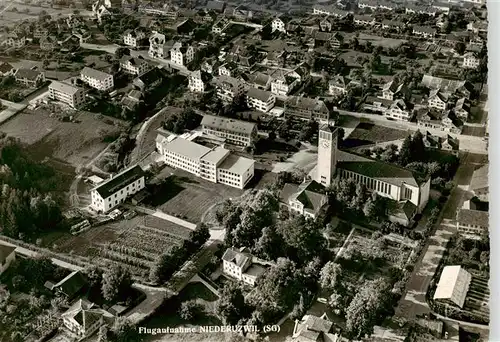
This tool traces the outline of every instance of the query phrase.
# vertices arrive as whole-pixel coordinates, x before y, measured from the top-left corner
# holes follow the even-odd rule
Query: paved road
[[[462,158],[461,165],[458,169],[454,178],[454,182],[458,185],[452,191],[442,211],[436,231],[433,234],[428,240],[423,249],[422,255],[416,263],[411,277],[406,286],[405,292],[396,309],[396,316],[401,317],[407,320],[412,320],[418,315],[430,313],[430,309],[426,301],[425,295],[439,263],[445,251],[449,238],[456,232],[455,219],[457,210],[462,206],[465,197],[467,193],[466,189],[471,179],[474,166],[469,164],[475,162],[479,156],[466,153]]]

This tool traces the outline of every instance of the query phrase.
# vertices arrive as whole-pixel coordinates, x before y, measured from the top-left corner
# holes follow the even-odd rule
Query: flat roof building
[[[74,108],[77,108],[85,102],[85,92],[81,88],[65,83],[57,81],[53,81],[49,86],[49,99],[56,100],[65,103]]]
[[[210,115],[204,115],[203,119],[201,123],[204,133],[211,134],[224,138],[230,143],[237,145],[249,146],[253,143],[257,136],[257,125],[254,123],[222,117]]]

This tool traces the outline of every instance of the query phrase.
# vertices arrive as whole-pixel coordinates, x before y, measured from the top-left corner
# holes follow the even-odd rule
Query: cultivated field
[[[359,33],[359,39],[360,43],[365,42],[370,42],[375,46],[381,46],[385,48],[396,48],[406,41],[407,40],[400,39],[386,38],[384,37],[371,35],[363,33]]]
[[[135,275],[141,277],[147,277],[151,266],[158,256],[175,246],[180,245],[189,236],[190,230],[167,221],[151,216],[140,215],[128,220],[124,220],[93,228],[77,236],[66,235],[52,242],[55,251],[93,258],[99,265],[106,266],[112,263],[117,263],[129,269]]]
[[[38,108],[36,111],[26,110],[19,114],[0,126],[0,132],[3,132],[10,136],[20,139],[21,142],[31,145],[33,145],[31,151],[42,159],[45,158],[52,158],[64,161],[76,167],[89,161],[108,145],[104,140],[105,137],[116,135],[120,132],[121,121],[107,118],[100,119],[94,114],[81,112],[74,115],[75,122],[63,122],[58,120],[55,116],[51,116],[48,110]]]
[[[165,213],[179,217],[193,223],[200,222],[203,214],[212,206],[228,198],[234,198],[242,195],[245,191],[220,184],[215,184],[192,175],[182,170],[176,170],[166,167],[162,172],[165,178],[165,182],[157,186],[157,194],[152,197],[150,204],[156,207]],[[171,172],[174,175],[170,176]]]

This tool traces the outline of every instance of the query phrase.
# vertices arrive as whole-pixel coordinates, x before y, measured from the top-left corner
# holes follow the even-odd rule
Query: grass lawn
[[[377,125],[370,123],[360,122],[354,130],[344,142],[344,147],[354,147],[373,144],[390,141],[403,139],[410,134],[408,131],[400,130]]]
[[[245,191],[220,184],[215,184],[190,174],[181,170],[172,170],[173,175],[169,177],[163,182],[158,183],[155,187],[161,191],[156,190],[151,197],[145,202],[150,205],[158,206],[160,210],[168,214],[182,218],[190,222],[195,223],[200,222],[202,216],[211,206],[223,201],[224,199],[238,197]]]

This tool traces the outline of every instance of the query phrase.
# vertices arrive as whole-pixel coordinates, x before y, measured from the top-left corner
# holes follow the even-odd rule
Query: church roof
[[[339,150],[337,156],[337,167],[341,169],[347,170],[397,186],[401,186],[403,182],[412,186],[418,187],[428,179],[425,176],[414,171],[391,164],[368,158],[349,152]]]

